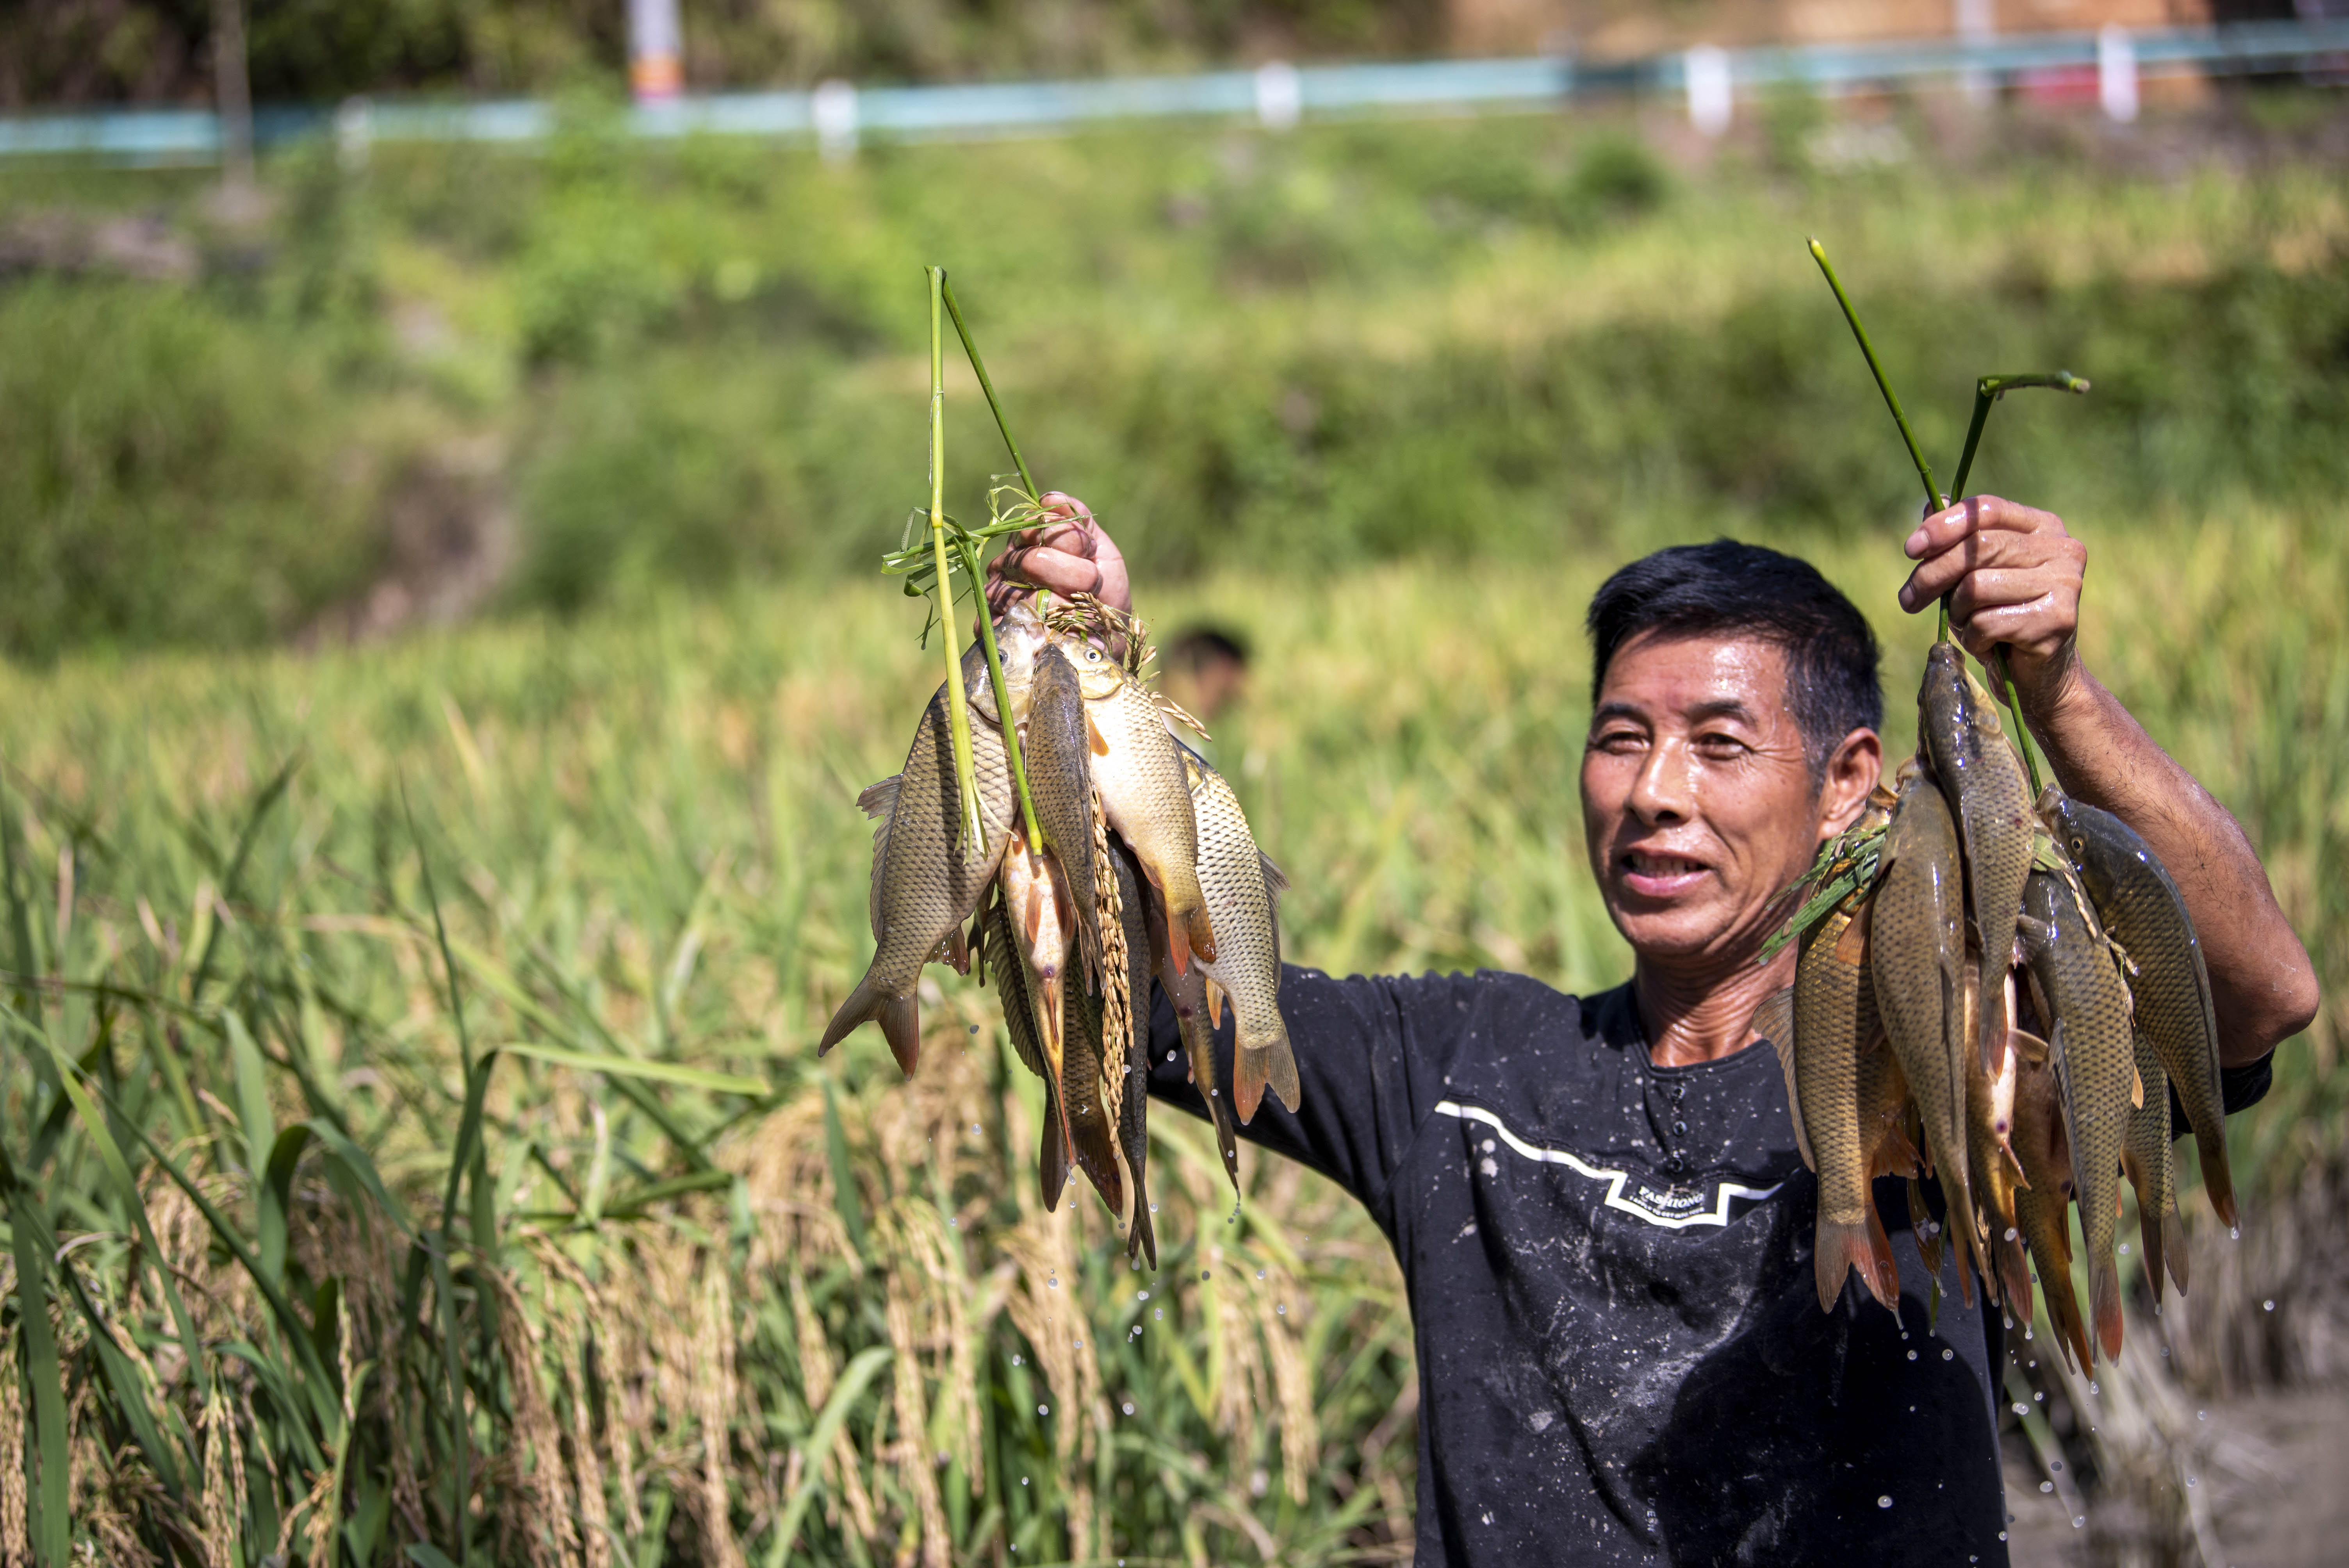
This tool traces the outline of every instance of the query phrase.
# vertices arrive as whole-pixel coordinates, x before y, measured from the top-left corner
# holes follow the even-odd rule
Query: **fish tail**
[[[1167,929],[1168,955],[1175,975],[1179,977],[1187,975],[1194,957],[1185,923],[1180,920],[1170,919]]]
[[[2118,1269],[2113,1258],[2106,1256],[2095,1260],[2091,1268],[2091,1307],[2094,1316],[2097,1341],[2107,1361],[2116,1361],[2121,1350],[2123,1336],[2123,1307]]]
[[[1872,1294],[1876,1287],[1871,1276],[1874,1262],[1867,1222],[1835,1222],[1822,1216],[1817,1223],[1815,1246],[1815,1278],[1822,1311],[1833,1312],[1843,1294],[1848,1274],[1856,1269]]]
[[[1048,1082],[1047,1104],[1040,1147],[1039,1170],[1040,1196],[1048,1212],[1055,1211],[1059,1198],[1067,1186],[1071,1160],[1070,1143],[1060,1112],[1057,1088]]]
[[[910,992],[903,996],[891,995],[870,971],[837,1010],[820,1042],[817,1054],[821,1057],[862,1024],[877,1020],[902,1071],[911,1078],[917,1065],[919,1050],[919,1011],[917,995]]]
[[[2213,1207],[2220,1219],[2231,1228],[2238,1224],[2238,1215],[2222,1129],[2219,1136],[2208,1137],[2198,1129],[2196,1138],[2204,1187]]]
[[[1268,1084],[1271,1091],[1292,1114],[1299,1109],[1301,1099],[1301,1088],[1292,1050],[1284,1028],[1277,1044],[1271,1048],[1268,1067]]]
[[[1870,1263],[1863,1272],[1863,1276],[1871,1293],[1881,1305],[1898,1314],[1899,1295],[1899,1278],[1897,1262],[1880,1215],[1876,1208],[1871,1196],[1865,1205]]]
[[[1993,1254],[2006,1306],[2012,1314],[2027,1322],[2033,1313],[2031,1280],[2025,1251],[2020,1240],[2002,1240],[1993,1244]]]
[[[1245,1125],[1250,1123],[1258,1108],[1269,1079],[1270,1051],[1246,1046],[1237,1046],[1234,1052],[1233,1091],[1238,1123]]]
[[[1158,1265],[1154,1227],[1150,1216],[1146,1195],[1138,1178],[1135,1183],[1133,1209],[1129,1233],[1127,1253],[1130,1259],[1139,1255],[1145,1261],[1147,1267],[1154,1271]]]

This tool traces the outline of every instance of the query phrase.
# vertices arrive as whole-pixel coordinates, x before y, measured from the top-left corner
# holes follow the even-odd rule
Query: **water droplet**
[[[2008,1540],[2008,1532],[2002,1531],[1998,1533],[1998,1538],[2001,1542],[2004,1542]]]
[[[2230,1227],[2230,1240],[2239,1240],[2240,1233],[2239,1227]]]
[[[1040,1416],[1049,1415],[1049,1407],[1040,1403],[1037,1408],[1037,1411]]]
[[[2084,1516],[2075,1516],[2072,1522],[2074,1528],[2077,1530],[2085,1527],[2085,1521]]]
[[[2198,1410],[2197,1415],[2198,1421],[2207,1421],[2207,1410]]]
[[[1154,1320],[1163,1320],[1163,1309],[1154,1308],[1153,1315]]]
[[[954,1217],[950,1216],[948,1222],[949,1228],[958,1228],[958,1217]]]
[[[1124,1402],[1122,1408],[1124,1414],[1130,1417],[1135,1413],[1135,1406],[1131,1402]]]
[[[1941,1351],[1941,1358],[1947,1361],[1951,1360],[1954,1356],[1954,1349],[1946,1347]]]
[[[2100,1391],[2098,1383],[2095,1380],[2091,1380],[2088,1384],[2088,1391],[2092,1396],[2097,1395]]]
[[[2262,1305],[2263,1312],[2272,1313],[2275,1309],[2275,1301],[2271,1298],[2263,1301]]]
[[[1057,1277],[1048,1278],[1048,1286],[1050,1288],[1057,1288]]]
[[[2051,1460],[2048,1467],[2051,1472],[2060,1472],[2064,1468],[2062,1460],[2058,1459]]]
[[[1023,1476],[1020,1480],[1020,1484],[1024,1487],[1030,1485],[1030,1478]]]
[[[1258,1269],[1256,1274],[1257,1279],[1262,1280],[1266,1277],[1264,1269]]]
[[[2044,1391],[2036,1391],[2033,1396],[2033,1402],[2044,1402],[2045,1396]]]
[[[1154,1214],[1159,1212],[1159,1208],[1158,1203],[1153,1202],[1149,1204],[1149,1212]]]
[[[1893,1499],[1888,1494],[1878,1496],[1878,1509],[1890,1509],[1893,1505]]]
[[[1918,1352],[1912,1348],[1907,1352],[1907,1359],[1910,1361],[1914,1361],[1918,1359]]]
[[[2013,1412],[2019,1417],[2027,1416],[2029,1412],[2029,1406],[2018,1401],[2013,1404]]]
[[[1149,1299],[1150,1295],[1150,1292],[1146,1289],[1137,1291],[1137,1300],[1145,1301]]]
[[[1081,1338],[1073,1341],[1073,1347],[1081,1350],[1083,1346],[1083,1342]]]
[[[1277,1314],[1285,1315],[1286,1312],[1286,1303],[1277,1305]]]
[[[2053,1481],[2043,1480],[2039,1485],[2039,1489],[2043,1494],[2051,1494],[2054,1490]]]
[[[973,1123],[971,1129],[973,1135],[978,1135],[982,1132],[981,1125],[978,1123]]]
[[[2124,1242],[2118,1244],[2117,1250],[2120,1255],[2129,1255],[2130,1243]]]
[[[1494,1522],[1494,1516],[1489,1510],[1484,1512],[1482,1516],[1482,1522],[1489,1525]]]
[[[1202,1269],[1200,1277],[1203,1282],[1208,1280],[1210,1276],[1210,1271]]]
[[[2187,1478],[2186,1485],[2189,1488],[2195,1488],[2198,1484],[2197,1478],[2190,1476]]]
[[[2018,1236],[2017,1230],[2013,1227],[2009,1227],[2005,1230],[2003,1239],[2010,1243],[2016,1241]]]
[[[1019,1354],[1014,1354],[1011,1358],[1011,1364],[1016,1367],[1023,1364],[1023,1359]]]

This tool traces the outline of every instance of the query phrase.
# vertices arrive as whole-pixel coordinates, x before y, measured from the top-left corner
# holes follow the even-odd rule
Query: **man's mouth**
[[[1624,882],[1630,890],[1649,897],[1668,897],[1682,892],[1702,878],[1710,869],[1706,863],[1688,856],[1662,851],[1633,850],[1623,852],[1619,862]]]

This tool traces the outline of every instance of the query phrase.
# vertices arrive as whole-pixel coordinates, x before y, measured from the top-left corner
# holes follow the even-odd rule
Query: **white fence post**
[[[2139,102],[2137,67],[2130,31],[2118,25],[2106,25],[2099,33],[2097,43],[2097,73],[2099,102],[2107,118],[2118,123],[2131,123],[2137,118]]]
[[[857,147],[859,118],[856,89],[848,82],[834,78],[820,82],[812,94],[810,110],[821,154],[826,161],[839,161],[852,155]]]
[[[1716,137],[1727,130],[1733,116],[1733,92],[1731,60],[1726,52],[1715,46],[1702,44],[1688,48],[1683,58],[1683,74],[1691,121],[1698,131],[1708,137]]]
[[[1265,63],[1254,73],[1254,96],[1259,124],[1267,130],[1280,132],[1294,129],[1301,118],[1301,82],[1295,67],[1278,60]]]
[[[638,103],[667,102],[678,97],[682,88],[681,34],[677,0],[628,0],[631,88]]]

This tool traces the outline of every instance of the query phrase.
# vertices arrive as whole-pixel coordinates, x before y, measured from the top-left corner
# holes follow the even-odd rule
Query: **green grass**
[[[1410,1331],[1393,1268],[1363,1214],[1313,1178],[1251,1155],[1237,1221],[1201,1130],[1172,1113],[1154,1119],[1163,1270],[1136,1275],[1096,1205],[1042,1216],[1032,1195],[1035,1096],[1006,1063],[991,998],[940,970],[923,1075],[903,1087],[869,1030],[819,1065],[810,1045],[863,965],[866,830],[852,795],[895,766],[931,672],[903,598],[864,583],[677,599],[569,623],[532,617],[373,653],[78,662],[0,682],[16,969],[63,982],[10,1005],[21,1043],[7,1081],[8,1152],[26,1180],[12,1221],[76,1243],[65,1262],[124,1338],[109,1357],[79,1310],[61,1311],[57,1354],[74,1406],[75,1530],[129,1562],[202,1522],[202,1394],[91,1127],[53,1087],[69,1058],[140,1187],[243,1454],[245,1540],[269,1536],[336,1469],[356,1560],[422,1538],[457,1558],[460,1434],[476,1559],[558,1551],[583,1488],[627,1561],[764,1561],[827,1429],[839,1459],[795,1515],[814,1560],[863,1563],[918,1536],[950,1557],[1231,1559],[1268,1533],[1282,1561],[1343,1561],[1408,1532]],[[1593,552],[1549,574],[1389,567],[1314,580],[1228,575],[1142,594],[1163,624],[1209,613],[1257,641],[1256,690],[1216,743],[1265,842],[1297,883],[1284,912],[1294,954],[1334,970],[1509,965],[1575,988],[1609,985],[1626,967],[1582,862],[1573,786],[1588,667],[1551,595],[1578,604],[1613,561]],[[2325,975],[2331,1010],[2279,1057],[2277,1094],[2238,1129],[2240,1181],[2271,1192],[2336,1139],[2349,917],[2337,885],[2349,748],[2340,519],[2249,510],[2192,526],[2075,520],[2093,548],[2087,656],[2151,727],[2246,820]],[[1884,616],[1896,736],[1929,632],[1889,609],[1900,567],[1889,543],[1780,533]],[[221,1216],[210,1235],[154,1152],[168,1152]],[[182,1486],[174,1501],[138,1439],[140,1408]],[[671,1062],[769,1087],[652,1078]],[[471,1083],[481,1083],[479,1159],[465,1159]],[[367,1363],[348,1424],[338,1401]],[[290,759],[283,798],[254,806]]]
[[[2077,511],[2220,511],[2242,498],[2292,508],[2343,490],[2348,211],[2323,166],[2285,158],[2140,175],[2035,149],[2027,121],[1994,128],[1977,160],[1851,176],[1732,152],[1710,173],[1674,173],[1607,119],[1315,126],[1292,136],[1157,129],[1050,141],[869,150],[848,166],[746,142],[628,143],[608,116],[581,106],[543,154],[388,148],[356,172],[311,148],[272,169],[279,213],[256,237],[219,234],[187,175],[15,170],[0,176],[0,213],[62,204],[160,211],[211,249],[209,281],[160,292],[59,283],[0,300],[0,412],[26,437],[0,449],[0,524],[53,567],[0,583],[0,651],[42,659],[75,646],[265,642],[357,591],[424,452],[460,439],[485,451],[521,546],[509,603],[570,610],[654,585],[862,573],[922,494],[923,263],[947,264],[1042,474],[1104,501],[1138,562],[1162,579],[1230,566],[1627,548],[1660,530],[1809,527],[1857,537],[1910,503],[1874,400],[1801,242],[1829,242],[1932,449],[1954,452],[1981,373],[2063,364],[2095,379],[2088,400],[2001,422],[1978,477]],[[988,469],[1006,465],[968,377],[957,373],[950,418],[957,511],[981,514]],[[249,510],[187,569],[188,498],[222,496]]]

